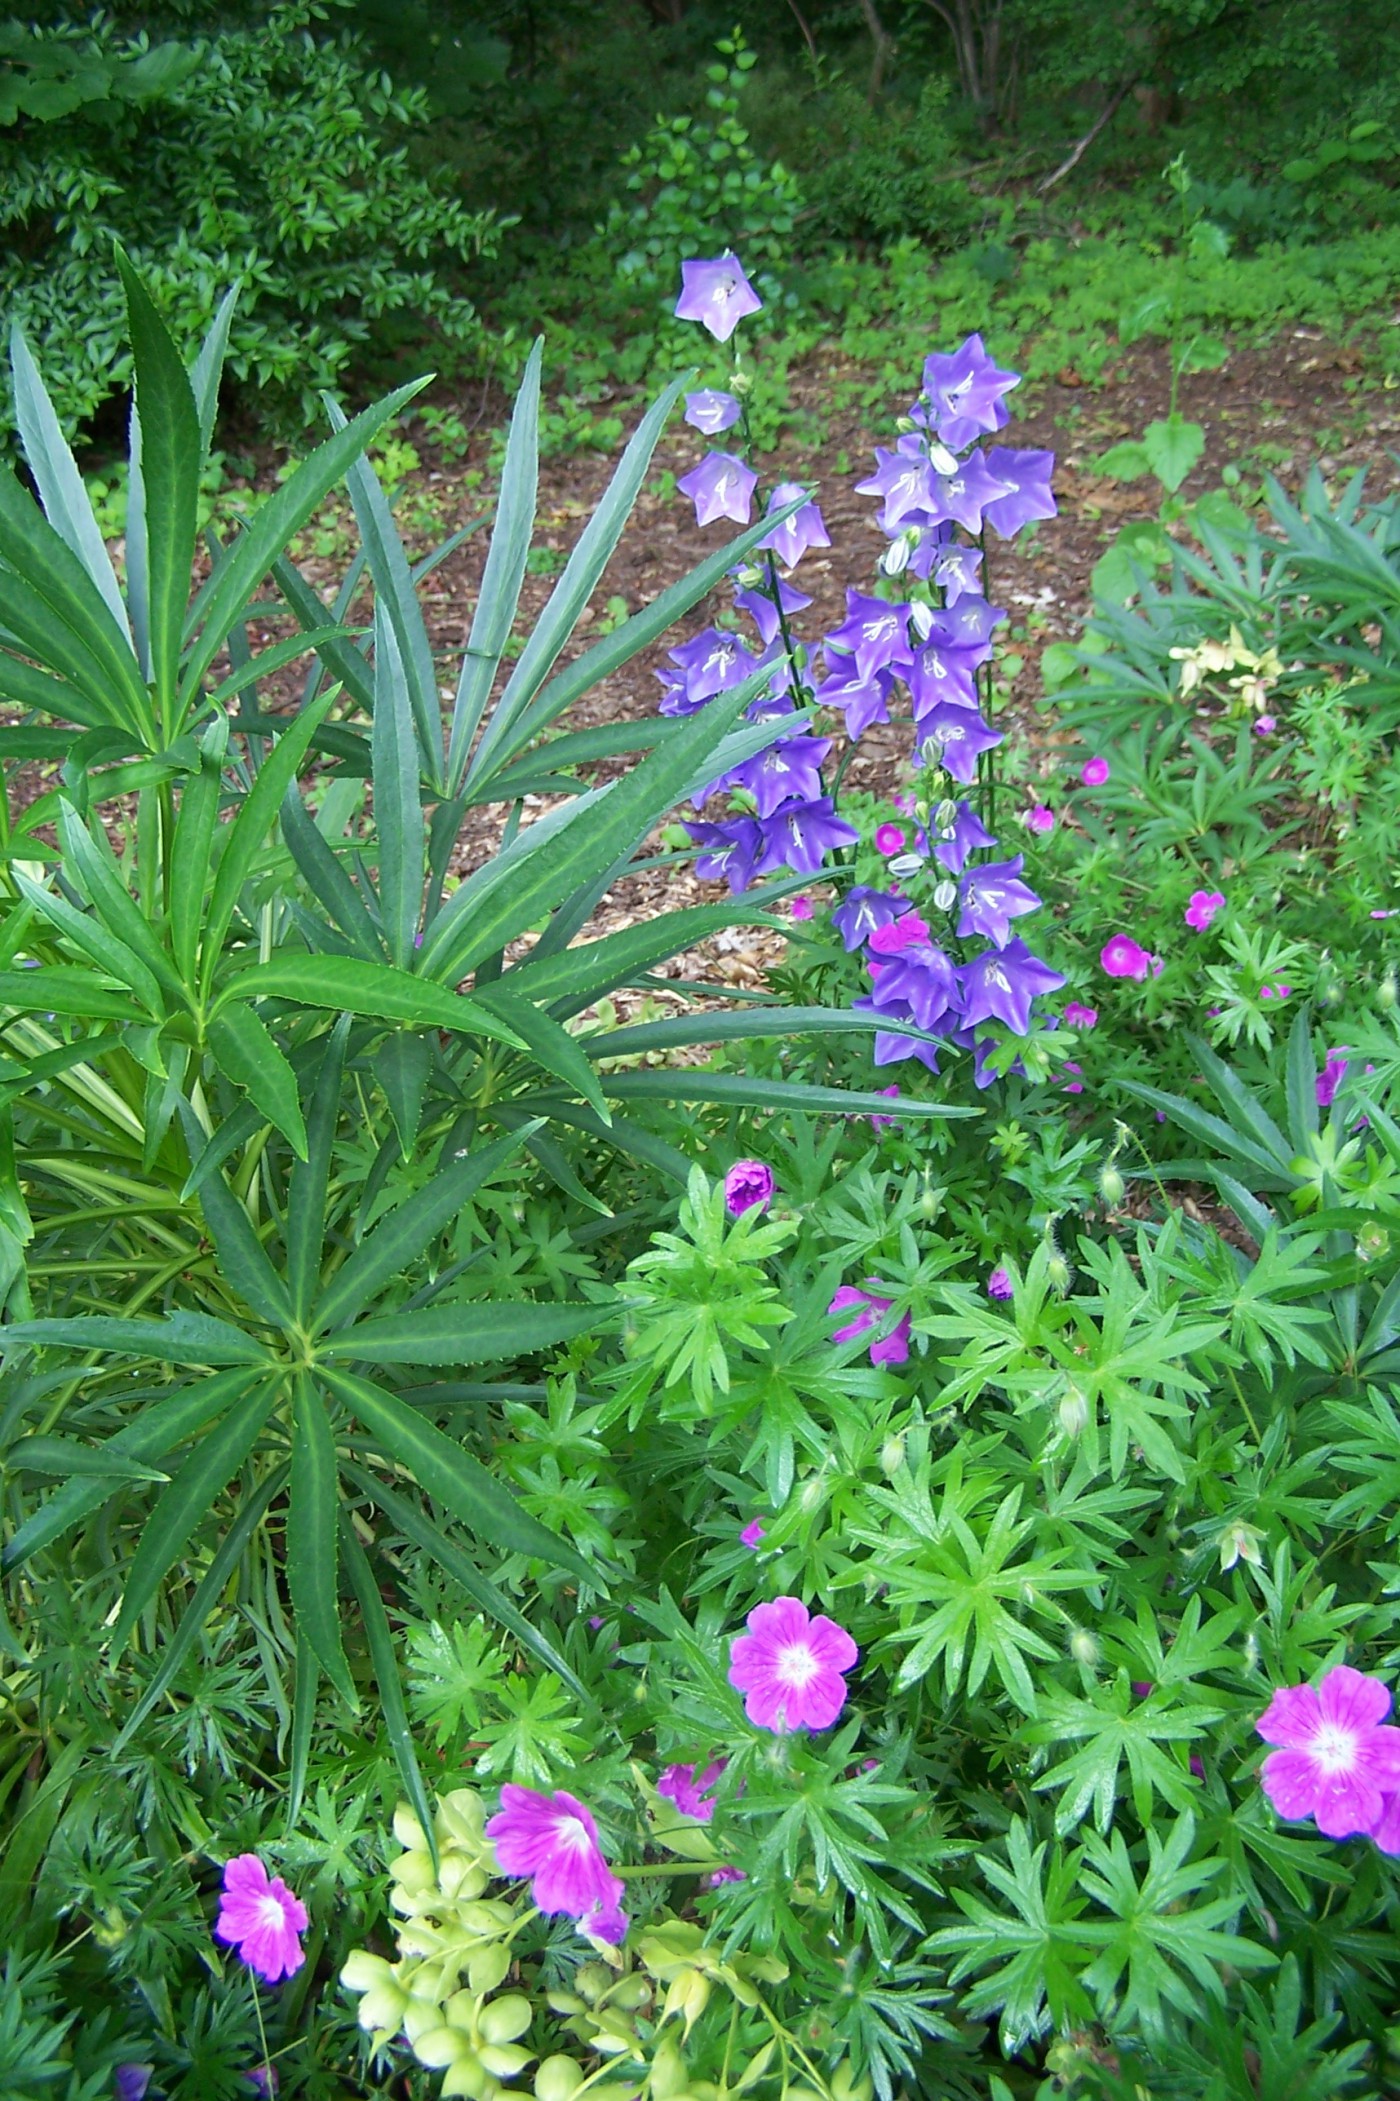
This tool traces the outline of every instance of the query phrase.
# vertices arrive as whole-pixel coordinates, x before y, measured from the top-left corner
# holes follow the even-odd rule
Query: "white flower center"
[[[590,1850],[593,1842],[586,1827],[578,1817],[567,1815],[557,1820],[555,1827],[555,1836],[560,1845],[572,1852],[584,1852]]]
[[[287,1923],[282,1903],[275,1895],[268,1893],[258,1898],[258,1910],[260,1922],[264,1928],[273,1931],[282,1931]]]
[[[783,1646],[778,1652],[776,1663],[776,1674],[784,1685],[796,1690],[804,1689],[820,1673],[821,1665],[809,1645],[803,1641]]]
[[[1322,1726],[1313,1739],[1310,1748],[1313,1759],[1327,1774],[1340,1774],[1355,1770],[1358,1746],[1355,1732],[1334,1724]]]

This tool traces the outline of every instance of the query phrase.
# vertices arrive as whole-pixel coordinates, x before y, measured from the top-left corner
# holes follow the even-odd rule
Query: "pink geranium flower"
[[[508,1783],[501,1790],[501,1809],[485,1826],[503,1876],[532,1878],[532,1900],[541,1913],[570,1915],[597,1937],[612,1942],[612,1934],[602,1930],[618,1924],[617,1907],[626,1891],[622,1880],[612,1873],[601,1850],[596,1825],[588,1808],[565,1790],[550,1794]]]
[[[1014,1294],[1014,1281],[1010,1272],[1004,1264],[999,1264],[989,1274],[986,1283],[986,1289],[989,1296],[996,1300],[1009,1300]]]
[[[1089,759],[1081,770],[1081,780],[1086,787],[1097,787],[1103,785],[1109,780],[1111,771],[1108,761],[1099,755]]]
[[[1289,1819],[1313,1817],[1323,1834],[1335,1838],[1374,1832],[1384,1821],[1387,1797],[1400,1789],[1400,1728],[1384,1725],[1392,1697],[1382,1682],[1345,1665],[1327,1671],[1319,1687],[1279,1688],[1257,1725],[1259,1735],[1277,1747],[1264,1760],[1261,1775],[1263,1789],[1279,1815]]]
[[[1027,828],[1034,833],[1046,836],[1054,831],[1056,819],[1053,810],[1043,805],[1035,805],[1027,812],[1024,819]]]
[[[874,844],[877,851],[884,856],[893,856],[903,851],[906,843],[906,834],[900,826],[887,822],[880,825],[874,833]]]
[[[247,1966],[269,1985],[294,1974],[302,1965],[305,1957],[298,1936],[308,1928],[308,1912],[279,1876],[270,1878],[259,1856],[250,1853],[231,1858],[225,1865],[220,1909],[213,1930],[215,1938],[234,1947]]]
[[[1071,1000],[1066,1006],[1064,1017],[1066,1025],[1072,1028],[1088,1031],[1096,1027],[1098,1019],[1097,1009]]]
[[[791,900],[790,907],[791,916],[794,921],[803,922],[812,920],[813,914],[813,907],[810,898],[804,895],[798,895]]]
[[[887,1314],[893,1302],[852,1286],[841,1286],[828,1306],[828,1314],[845,1312],[856,1309],[855,1318],[833,1332],[833,1342],[840,1343],[864,1334]],[[903,1364],[909,1359],[910,1316],[907,1312],[888,1335],[876,1339],[869,1347],[870,1360],[875,1366]]]
[[[1100,964],[1105,973],[1111,977],[1144,980],[1153,968],[1154,959],[1150,953],[1125,932],[1112,935],[1101,951]]]
[[[745,1695],[745,1714],[755,1726],[777,1732],[827,1728],[836,1721],[848,1697],[844,1676],[856,1663],[859,1649],[846,1631],[824,1615],[811,1616],[801,1599],[786,1596],[757,1606],[747,1615],[748,1632],[733,1639],[728,1677],[730,1684]]]
[[[1272,734],[1276,728],[1276,720],[1271,714],[1261,714],[1253,726],[1254,735],[1261,737],[1266,737]]]
[[[728,1761],[722,1758],[712,1762],[702,1770],[692,1765],[673,1764],[664,1769],[657,1781],[657,1793],[671,1800],[682,1815],[704,1822],[712,1821],[715,1805],[709,1793],[724,1770]]]
[[[742,1545],[752,1550],[756,1550],[765,1536],[765,1528],[759,1519],[754,1519],[742,1529],[739,1535]]]
[[[1184,914],[1185,923],[1196,931],[1208,930],[1213,920],[1224,907],[1226,902],[1223,892],[1197,890],[1192,893]]]

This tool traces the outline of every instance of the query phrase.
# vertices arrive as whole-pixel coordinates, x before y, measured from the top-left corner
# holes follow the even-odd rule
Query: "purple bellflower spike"
[[[736,257],[729,251],[716,259],[690,259],[682,261],[682,291],[674,311],[676,318],[700,322],[719,342],[727,342],[742,319],[761,310],[763,305]]]
[[[1391,1706],[1391,1694],[1381,1681],[1343,1665],[1327,1672],[1316,1690],[1309,1686],[1279,1688],[1256,1726],[1260,1735],[1276,1748],[1265,1759],[1260,1773],[1264,1791],[1279,1814],[1288,1819],[1312,1817],[1326,1837],[1339,1838],[1371,1832],[1382,1822],[1385,1797],[1400,1788],[1400,1729],[1384,1723]]]
[[[857,493],[881,497],[882,505],[878,521],[881,530],[891,536],[898,533],[910,520],[923,523],[933,495],[931,470],[918,440],[903,439],[896,450],[877,447],[875,453],[877,464],[873,475],[855,486]]]
[[[1040,908],[1042,900],[1019,879],[1023,865],[1023,857],[1019,855],[1008,861],[983,864],[964,875],[959,894],[960,912],[957,928],[958,937],[978,936],[990,941],[999,949],[1005,948],[1010,937],[1010,921]]]
[[[864,676],[853,657],[839,655],[828,648],[824,656],[829,669],[828,675],[815,690],[815,697],[823,704],[840,710],[845,718],[846,735],[852,741],[857,740],[872,724],[889,722],[888,697],[893,681],[893,672],[881,669]]]
[[[799,874],[815,875],[825,855],[841,847],[859,844],[859,833],[837,816],[830,796],[823,796],[806,803],[789,805],[778,812],[764,827],[764,848],[755,872],[762,875],[787,867]]]
[[[1000,1021],[1019,1038],[1029,1033],[1031,1004],[1037,996],[1060,989],[1066,981],[1064,976],[1040,961],[1018,937],[1001,950],[988,950],[964,968],[962,975],[965,1001],[965,1018],[969,1026],[988,1019]]]
[[[662,685],[662,696],[658,704],[658,710],[663,716],[680,717],[695,713],[706,704],[708,696],[693,696],[685,672],[674,663],[657,668],[654,675]]]
[[[760,667],[760,660],[740,636],[710,626],[669,652],[671,661],[683,673],[688,698],[693,702],[703,702],[742,683]]]
[[[736,1637],[731,1645],[729,1682],[744,1695],[746,1716],[754,1726],[780,1733],[828,1728],[836,1721],[848,1697],[845,1675],[858,1661],[858,1647],[846,1631],[825,1615],[812,1616],[801,1599],[785,1596],[756,1606],[747,1616],[747,1633]]]
[[[908,662],[910,654],[907,636],[908,606],[894,604],[847,588],[847,618],[828,635],[826,645],[829,662],[834,651],[854,657],[857,670],[865,677],[898,662]]]
[[[744,525],[751,519],[753,493],[757,485],[757,475],[744,461],[733,455],[711,451],[696,468],[678,480],[676,487],[694,501],[697,526],[705,527],[722,517]]]
[[[233,1857],[225,1865],[220,1909],[213,1929],[215,1938],[235,1948],[247,1967],[270,1985],[294,1974],[303,1965],[304,1955],[298,1936],[308,1928],[308,1912],[279,1876],[270,1878],[259,1856],[251,1853]]]
[[[999,484],[1002,492],[984,504],[984,518],[1002,538],[1010,539],[1031,521],[1057,516],[1057,507],[1050,484],[1055,461],[1053,452],[993,447],[986,455],[987,474]]]
[[[987,831],[967,801],[960,800],[951,822],[935,830],[933,851],[936,858],[946,870],[955,875],[962,873],[972,852],[991,848],[997,844],[995,837]]]
[[[764,1209],[771,1200],[776,1184],[773,1169],[766,1163],[744,1158],[734,1163],[724,1177],[724,1205],[731,1216],[737,1217],[754,1208]]]
[[[673,1802],[681,1815],[706,1823],[712,1821],[715,1805],[709,1793],[724,1771],[727,1760],[721,1757],[701,1769],[697,1766],[673,1764],[664,1769],[657,1781],[657,1792]]]
[[[935,706],[918,724],[921,752],[944,766],[953,779],[966,787],[975,780],[977,756],[982,752],[998,746],[1003,740],[1002,734],[991,730],[975,709],[954,705]]]
[[[764,845],[763,832],[756,819],[740,816],[723,823],[685,822],[684,828],[692,840],[701,850],[694,863],[694,873],[702,881],[725,881],[735,895],[746,890],[753,880],[758,859]]]
[[[918,1028],[934,1033],[951,1015],[955,1021],[961,1018],[960,995],[957,969],[947,954],[928,937],[906,943],[893,955],[880,954],[871,1000],[874,1010],[881,1013],[892,1007],[903,1010],[899,1018],[912,1018]],[[880,938],[878,932],[871,945],[878,949]],[[897,925],[882,931],[893,935]]]
[[[931,474],[931,491],[927,511],[932,522],[953,521],[972,536],[980,532],[986,508],[998,502],[1007,503],[1015,492],[1015,485],[992,473],[980,452],[975,452],[957,466],[953,474]]]
[[[936,1045],[922,1039],[894,1029],[881,1029],[875,1033],[873,1058],[878,1067],[915,1058],[931,1072],[937,1076],[939,1069]],[[913,1026],[913,1015],[906,1012],[902,1015],[895,1009],[888,1012],[879,1009],[881,1019],[903,1021]],[[851,1002],[855,1010],[875,1012],[872,1000],[862,997]],[[892,1122],[898,1119],[881,1119],[882,1122]]]
[[[926,358],[923,374],[923,392],[942,443],[956,451],[975,441],[976,437],[1003,428],[1010,416],[1002,396],[1020,383],[1020,375],[999,369],[987,354],[980,333],[974,333],[952,354],[935,353]]]
[[[957,648],[978,651],[977,663],[986,662],[993,653],[992,634],[995,627],[1006,620],[1005,609],[993,606],[978,593],[967,593],[939,614],[937,634]]]
[[[700,801],[726,789],[743,788],[754,796],[759,820],[766,822],[790,801],[809,802],[821,796],[821,767],[833,740],[802,735],[777,741],[700,792]]]
[[[832,911],[831,920],[848,953],[855,953],[881,927],[891,924],[906,908],[904,900],[867,885],[854,885],[842,903]]]
[[[966,596],[980,596],[982,556],[977,548],[956,545],[940,554],[933,572],[935,581],[944,593],[946,607],[951,608]]]
[[[684,420],[703,435],[712,436],[722,434],[739,421],[742,412],[740,402],[731,394],[722,390],[706,389],[688,394],[685,398]]]
[[[809,498],[794,514],[759,541],[758,548],[773,551],[790,570],[810,548],[832,545],[817,503]],[[801,483],[783,482],[775,486],[767,505],[767,513],[771,514],[806,493]]]
[[[583,1922],[591,1912],[611,1913],[626,1894],[623,1882],[607,1867],[592,1814],[582,1802],[563,1790],[551,1794],[509,1783],[501,1789],[501,1810],[486,1823],[485,1834],[494,1847],[502,1876],[532,1878],[532,1900],[541,1913],[566,1915]]]
[[[948,706],[976,709],[978,700],[975,675],[980,652],[958,648],[932,638],[929,643],[914,654],[908,678],[916,727],[935,707]]]
[[[771,595],[768,580],[752,588],[736,588],[733,601],[736,608],[751,617],[758,629],[762,645],[767,649],[779,640],[781,632],[780,614],[785,618],[810,606],[812,599],[795,588],[788,578],[777,579],[777,600]]]

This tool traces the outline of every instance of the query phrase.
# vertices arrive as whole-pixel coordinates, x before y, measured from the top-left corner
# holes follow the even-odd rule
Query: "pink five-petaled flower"
[[[1144,980],[1153,967],[1153,956],[1127,934],[1119,933],[1112,935],[1101,951],[1100,964],[1105,973],[1111,977]]]
[[[1345,1665],[1328,1671],[1316,1691],[1310,1686],[1279,1688],[1257,1725],[1258,1734],[1277,1747],[1264,1760],[1261,1773],[1263,1789],[1279,1815],[1289,1819],[1313,1817],[1323,1834],[1336,1839],[1373,1831],[1382,1823],[1387,1796],[1400,1789],[1400,1728],[1382,1725],[1391,1705],[1391,1695],[1382,1682]]]
[[[1064,1019],[1067,1026],[1088,1031],[1097,1026],[1098,1013],[1095,1008],[1073,1001],[1066,1004]]]
[[[1201,931],[1208,929],[1213,920],[1224,907],[1226,902],[1223,892],[1197,890],[1192,893],[1184,914],[1185,923],[1194,930]]]
[[[747,1548],[756,1550],[765,1536],[765,1528],[759,1519],[754,1519],[742,1529],[739,1535],[741,1543]]]
[[[610,1869],[602,1853],[594,1820],[586,1806],[564,1790],[550,1794],[508,1783],[501,1790],[501,1809],[485,1826],[503,1876],[532,1878],[532,1900],[541,1912],[568,1914],[600,1938],[612,1940],[602,1927],[616,1927],[622,1915],[616,1910],[625,1892],[624,1884]]]
[[[889,1310],[893,1302],[852,1286],[841,1286],[828,1306],[828,1314],[845,1312],[859,1307],[854,1319],[833,1332],[833,1341],[839,1343],[861,1336],[878,1323]],[[872,1342],[869,1348],[870,1361],[875,1366],[904,1364],[909,1358],[910,1315],[906,1313],[889,1334]]]
[[[1008,1300],[1014,1296],[1014,1281],[1010,1272],[1004,1264],[999,1264],[990,1273],[985,1284],[988,1296],[996,1300]]]
[[[877,852],[884,856],[893,856],[902,852],[906,844],[906,834],[902,827],[887,821],[876,828],[873,841]]]
[[[681,262],[683,286],[674,311],[677,318],[698,321],[720,342],[727,342],[741,319],[761,310],[763,304],[732,251],[716,259],[688,259]]]
[[[733,1639],[728,1682],[745,1695],[745,1713],[755,1726],[777,1732],[826,1728],[836,1722],[848,1693],[843,1674],[857,1663],[858,1647],[847,1632],[823,1614],[813,1618],[801,1599],[785,1596],[757,1606],[747,1616],[748,1632]]]
[[[1035,805],[1024,815],[1024,823],[1029,830],[1036,834],[1047,835],[1054,831],[1056,821],[1054,811],[1045,805]]]
[[[791,900],[790,907],[790,915],[794,922],[806,922],[811,920],[813,916],[813,906],[810,898],[804,895],[798,895]]]
[[[231,1858],[225,1865],[220,1909],[213,1930],[215,1938],[235,1948],[244,1962],[263,1981],[270,1985],[294,1974],[305,1960],[298,1936],[309,1924],[306,1909],[279,1877],[270,1878],[259,1856],[250,1853]]]
[[[657,1781],[657,1793],[671,1800],[682,1815],[703,1822],[712,1821],[715,1804],[708,1791],[713,1788],[728,1762],[721,1757],[702,1769],[691,1765],[673,1764],[664,1769]]]
[[[1086,787],[1097,787],[1106,783],[1110,777],[1110,768],[1107,760],[1100,756],[1092,756],[1081,769],[1081,780]]]
[[[730,1215],[736,1217],[753,1208],[766,1206],[775,1192],[775,1177],[771,1167],[760,1161],[745,1159],[735,1162],[727,1171],[724,1182],[724,1203]]]
[[[1276,728],[1276,720],[1271,714],[1263,714],[1258,717],[1253,726],[1253,733],[1260,737],[1266,737],[1272,734]]]

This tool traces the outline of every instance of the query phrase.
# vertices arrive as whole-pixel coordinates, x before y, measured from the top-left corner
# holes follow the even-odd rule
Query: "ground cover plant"
[[[1394,498],[1325,484],[1167,519],[1167,552],[1110,571],[1085,631],[1044,661],[1054,707],[1034,730],[1006,705],[1000,581],[1014,536],[1056,529],[1050,453],[1014,443],[1017,377],[978,340],[934,342],[859,495],[877,524],[839,620],[807,624],[831,503],[762,453],[761,297],[734,254],[688,255],[677,307],[700,364],[647,411],[536,619],[516,625],[537,511],[538,355],[515,403],[479,597],[454,662],[435,654],[423,610],[436,556],[411,563],[365,449],[410,394],[343,416],[269,499],[197,548],[228,306],[190,373],[128,268],[139,438],[123,565],[113,568],[26,345],[12,367],[28,475],[0,497],[0,682],[10,707],[3,931],[6,1615],[1,2066],[14,2094],[790,2097],[1384,2094],[1395,2081],[1397,1279],[1396,985],[1388,878],[1400,534]],[[578,630],[680,395],[694,444],[676,494],[712,537],[697,569],[580,647]],[[745,922],[785,937],[783,959],[748,992],[660,970]],[[359,537],[325,603],[292,544],[342,477]],[[664,653],[654,713],[577,728],[567,713],[647,647]],[[606,932],[604,898],[659,871],[698,877],[704,900]],[[890,730],[903,753],[893,794],[850,786],[861,738]]]

